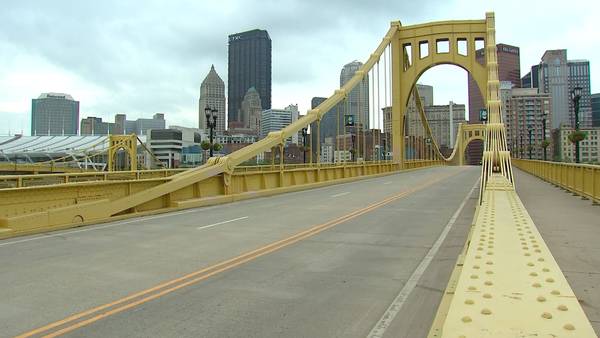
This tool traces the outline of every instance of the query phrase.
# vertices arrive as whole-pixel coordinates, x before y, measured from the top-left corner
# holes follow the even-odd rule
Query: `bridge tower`
[[[127,162],[129,165],[129,170],[133,171],[137,170],[137,137],[134,133],[130,135],[109,135],[108,143],[108,158],[107,163],[108,171],[117,171],[117,164],[116,157],[118,153],[122,150],[126,153],[127,157]]]

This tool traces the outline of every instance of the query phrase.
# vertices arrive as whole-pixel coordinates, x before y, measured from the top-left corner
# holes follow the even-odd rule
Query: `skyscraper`
[[[247,92],[241,104],[240,112],[239,113],[240,119],[243,124],[243,128],[249,129],[257,135],[260,133],[260,128],[262,108],[262,104],[260,96],[256,89],[252,86]]]
[[[600,93],[591,94],[592,119],[592,127],[600,127]]]
[[[242,122],[239,114],[243,97],[251,87],[255,88],[260,96],[262,109],[271,109],[271,40],[267,31],[256,29],[250,31],[229,35],[228,63],[228,119],[229,123]]]
[[[74,100],[72,96],[68,94],[58,93],[43,93],[36,99],[32,99],[31,131],[31,135],[77,135],[79,122],[79,102]]]
[[[532,87],[539,89],[540,93],[547,93],[551,95],[552,99],[552,112],[553,116],[552,125],[552,130],[558,128],[562,125],[574,127],[575,122],[573,101],[570,97],[571,91],[576,87],[582,88],[580,103],[579,119],[581,128],[592,127],[591,89],[590,82],[590,68],[589,61],[585,60],[567,60],[567,50],[561,49],[559,50],[547,50],[543,55],[540,64],[532,67]],[[538,87],[533,84],[535,77],[534,70],[536,68]]]
[[[349,94],[347,99],[348,101],[348,110],[345,114],[354,116],[355,123],[358,125],[362,125],[365,130],[369,130],[369,78],[367,74],[363,79]],[[353,61],[353,62],[346,64],[341,71],[340,78],[340,88],[344,85],[353,77],[355,73],[363,64],[358,61]]]
[[[215,131],[219,134],[223,133],[225,130],[225,96],[224,92],[225,86],[223,81],[219,76],[212,65],[210,70],[200,86],[199,109],[199,129],[206,129],[206,124],[205,109],[207,106],[217,111],[217,123]]]
[[[583,128],[591,128],[593,119],[592,115],[591,98],[590,64],[588,60],[568,60],[567,65],[569,70],[568,77],[569,101],[569,117],[573,127],[575,124],[574,109],[575,109],[573,100],[570,98],[570,94],[576,86],[581,88],[580,108],[579,113],[580,126]]]
[[[510,81],[514,87],[521,87],[520,66],[520,52],[519,47],[503,44],[496,44],[497,53],[498,73],[499,81]],[[468,82],[469,110],[469,123],[474,124],[480,123],[479,118],[479,111],[484,108],[484,100],[478,87],[471,75],[468,75]],[[468,150],[468,164],[478,164],[481,160],[484,142],[477,140],[470,143]],[[485,64],[485,56],[484,49],[480,49],[476,51],[476,59],[480,64]]]
[[[322,116],[318,129],[316,121],[310,124],[312,148],[313,155],[316,156],[317,147],[316,146],[317,142],[325,142],[326,138],[336,138],[337,134],[342,135],[344,134],[344,125],[343,106],[342,104],[338,104]],[[315,108],[326,100],[328,98],[322,97],[313,97],[311,100],[311,109]],[[317,135],[317,130],[319,130],[319,135]]]

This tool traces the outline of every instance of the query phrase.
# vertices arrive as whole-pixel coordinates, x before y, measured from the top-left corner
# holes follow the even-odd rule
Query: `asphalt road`
[[[109,337],[367,337],[377,325],[385,337],[422,337],[427,334],[456,258],[464,243],[474,213],[477,190],[473,190],[480,175],[480,167],[439,167],[397,174],[340,185],[276,196],[80,228],[72,230],[0,241],[0,337],[8,337],[22,334],[26,336]]]

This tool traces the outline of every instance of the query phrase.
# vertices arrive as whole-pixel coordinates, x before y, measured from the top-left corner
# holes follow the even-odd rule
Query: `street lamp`
[[[519,158],[523,158],[523,135],[521,132],[520,136],[519,145]]]
[[[308,133],[307,132],[307,128],[302,128],[303,144],[303,163],[306,163],[306,151],[307,151],[306,147],[307,141],[306,143]]]
[[[213,158],[213,147],[214,149],[213,141],[213,137],[214,137],[213,133],[215,128],[216,128],[217,116],[217,110],[209,107],[210,106],[206,106],[205,108],[205,112],[207,128],[209,128],[210,132],[210,141],[209,156]],[[211,118],[212,116],[212,120],[211,122]]]
[[[544,111],[542,114],[542,126],[543,138],[542,142],[543,150],[543,157],[544,161],[547,161],[547,149],[548,143],[546,143],[546,125],[547,111]]]
[[[578,132],[579,130],[580,125],[579,118],[579,103],[581,96],[582,88],[580,87],[574,87],[571,93],[571,100],[572,98],[574,104],[575,120],[575,131]],[[577,134],[575,141],[575,153],[576,163],[580,162],[579,144],[580,140]]]
[[[532,157],[532,133],[533,129],[531,125],[529,125],[527,126],[528,134],[528,139],[529,143],[528,148],[528,156],[531,161]]]

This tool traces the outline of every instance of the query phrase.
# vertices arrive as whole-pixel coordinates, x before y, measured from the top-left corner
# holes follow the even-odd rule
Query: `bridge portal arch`
[[[404,162],[404,130],[403,125],[410,96],[420,76],[429,69],[439,65],[454,65],[463,69],[472,76],[483,97],[488,99],[488,77],[489,67],[495,67],[495,64],[485,65],[478,62],[476,58],[476,46],[480,42],[485,46],[488,25],[493,25],[489,17],[483,20],[446,21],[402,27],[399,21],[391,24],[398,26],[391,40],[392,66],[392,125],[394,157],[395,162]]]
[[[118,152],[122,150],[127,154],[126,160],[129,165],[129,170],[137,170],[137,137],[134,133],[130,135],[109,135],[108,142],[108,154],[107,152],[108,160],[108,171],[118,171],[117,159]]]

